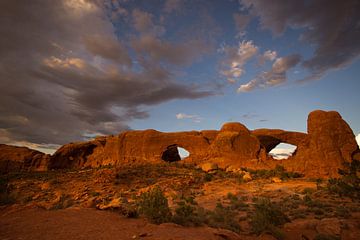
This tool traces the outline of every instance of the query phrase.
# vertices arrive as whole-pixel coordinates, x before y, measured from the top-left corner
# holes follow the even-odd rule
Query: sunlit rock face
[[[41,152],[24,147],[8,146],[10,145],[0,144],[0,173],[4,173],[22,171],[37,171],[35,170],[42,171],[47,170],[50,156]]]
[[[220,131],[212,130],[166,133],[154,130],[136,131],[128,131],[115,136],[100,137],[87,142],[65,144],[46,161],[35,160],[43,157],[35,154],[25,158],[17,158],[10,156],[0,155],[1,162],[12,157],[17,164],[32,163],[35,167],[23,169],[32,170],[37,169],[35,162],[41,162],[38,168],[61,169],[67,168],[74,169],[89,167],[95,167],[107,165],[114,165],[118,167],[143,164],[181,161],[198,165],[209,163],[215,164],[221,168],[225,169],[231,166],[237,168],[244,167],[258,169],[274,168],[277,164],[283,165],[288,171],[294,171],[302,173],[309,177],[333,177],[338,175],[338,169],[342,167],[344,163],[349,162],[360,156],[360,152],[352,130],[337,112],[318,111],[310,112],[308,119],[308,133],[293,132],[276,129],[259,129],[251,131],[239,123],[225,123]],[[281,160],[275,160],[269,152],[281,143],[293,144],[297,148],[289,158]],[[182,160],[177,148],[184,148],[189,152],[189,156]],[[14,152],[19,151],[14,148]]]

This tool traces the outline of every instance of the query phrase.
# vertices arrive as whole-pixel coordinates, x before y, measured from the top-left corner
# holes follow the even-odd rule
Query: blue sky
[[[328,0],[303,1],[295,0],[211,0],[64,0],[53,2],[34,0],[20,3],[10,0],[0,2],[0,33],[3,37],[0,41],[0,143],[22,145],[50,152],[65,143],[86,140],[98,135],[116,134],[125,130],[150,128],[165,132],[210,129],[219,129],[224,122],[233,121],[241,122],[251,129],[262,128],[276,128],[306,132],[306,121],[308,113],[316,109],[337,110],[349,124],[356,135],[360,134],[359,88],[360,62],[360,19],[358,15],[360,4],[355,0],[344,1]]]

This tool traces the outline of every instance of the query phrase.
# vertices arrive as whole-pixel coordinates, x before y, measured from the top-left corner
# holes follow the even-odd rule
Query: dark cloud
[[[118,62],[119,64],[123,64],[129,66],[132,64],[131,59],[128,54],[126,49],[117,39],[113,39],[109,37],[106,37],[98,35],[93,35],[95,36],[90,36],[84,39],[84,42],[86,47],[89,52],[95,55],[97,55],[106,59],[112,60]]]
[[[131,44],[126,42],[130,37],[119,40],[113,25],[104,13],[102,1],[86,1],[74,0],[52,1],[35,0],[31,1],[5,0],[0,2],[0,84],[0,141],[4,143],[29,142],[35,144],[62,144],[83,139],[96,134],[115,134],[122,130],[129,129],[127,123],[133,119],[141,119],[149,117],[145,107],[174,99],[194,99],[209,96],[213,92],[203,90],[196,86],[182,84],[174,80],[172,68],[163,68],[164,64],[179,64],[191,62],[191,58],[199,56],[193,53],[198,45],[172,45],[161,40],[159,35],[153,36],[167,47],[159,49],[160,53],[150,53],[148,48],[130,49]],[[140,19],[136,24],[136,30],[146,31],[149,27]],[[169,57],[173,54],[179,54],[180,56]],[[157,58],[162,61],[152,61]],[[55,145],[43,145],[47,147]]]
[[[298,28],[304,29],[301,39],[312,44],[315,48],[314,55],[308,59],[303,60],[302,65],[311,71],[311,75],[304,80],[320,79],[328,70],[335,70],[346,66],[350,64],[359,57],[360,53],[360,2],[357,0],[348,0],[344,1],[334,0],[315,0],[311,1],[301,0],[275,0],[271,1],[263,0],[241,0],[241,2],[246,8],[250,8],[250,13],[254,16],[259,16],[262,28],[271,30],[276,35],[281,35],[287,27]]]

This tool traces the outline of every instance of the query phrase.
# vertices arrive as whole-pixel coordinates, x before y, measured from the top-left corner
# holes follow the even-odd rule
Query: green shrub
[[[360,170],[360,161],[356,160],[354,160],[350,163],[345,163],[344,165],[344,169],[339,169],[338,172],[341,176],[340,178],[335,178],[329,179],[327,186],[327,188],[329,192],[337,194],[341,196],[346,196],[355,199],[359,199],[360,197],[360,179],[357,174]]]
[[[273,203],[267,198],[261,198],[254,203],[255,211],[251,217],[250,223],[252,228],[253,232],[259,235],[260,234],[267,231],[271,233],[276,237],[278,237],[274,235],[280,235],[275,233],[279,230],[276,227],[290,221],[288,217],[284,214],[279,206]]]
[[[209,182],[212,181],[213,177],[213,175],[209,173],[205,173],[204,178],[203,178],[205,182]]]
[[[145,215],[146,218],[151,222],[156,224],[160,224],[165,222],[169,222],[171,218],[171,213],[170,209],[168,205],[168,201],[167,199],[159,187],[156,187],[151,190],[147,192],[142,193],[139,198],[137,202],[138,210],[139,213]]]
[[[211,227],[227,229],[238,233],[241,231],[241,228],[238,221],[237,220],[236,216],[236,212],[234,211],[229,207],[225,207],[220,203],[219,202],[214,210],[215,211],[207,211],[206,224]]]
[[[270,170],[266,169],[261,169],[255,170],[243,168],[241,169],[244,171],[250,172],[250,173],[254,180],[255,179],[267,179],[273,177],[278,177],[283,180],[289,179],[292,178],[299,178],[303,176],[302,174],[295,172],[287,172],[284,167],[280,165],[276,165],[276,167],[275,168]]]
[[[8,182],[8,180],[4,178],[0,177],[0,206],[5,205],[11,204],[15,203],[15,201],[14,197],[10,194],[10,190]]]
[[[184,200],[177,203],[177,207],[174,214],[172,218],[172,222],[185,226],[197,226],[201,225],[202,221],[198,218],[197,210],[195,206],[189,202],[185,200]]]

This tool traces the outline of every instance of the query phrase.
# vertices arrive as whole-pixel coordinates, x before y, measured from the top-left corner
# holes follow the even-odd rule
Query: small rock
[[[206,163],[202,165],[201,164],[201,169],[206,172],[208,172],[213,171],[218,169],[218,165],[214,163]]]
[[[49,182],[44,182],[46,183],[43,183],[40,187],[42,191],[47,190],[51,187],[50,186]]]
[[[281,179],[277,177],[273,177],[272,179],[271,177],[271,182],[274,183],[280,183],[283,181]]]
[[[320,220],[319,224],[316,227],[317,232],[321,234],[328,235],[340,235],[341,231],[341,225],[339,219],[335,218],[325,218],[321,220]]]
[[[121,207],[121,200],[118,198],[114,198],[116,199],[113,199],[110,203],[106,204],[101,203],[96,206],[97,208],[101,210],[112,209],[116,209]]]
[[[251,174],[249,172],[245,172],[244,170],[243,175],[244,173],[243,178],[243,180],[246,181],[251,181],[252,179]]]

